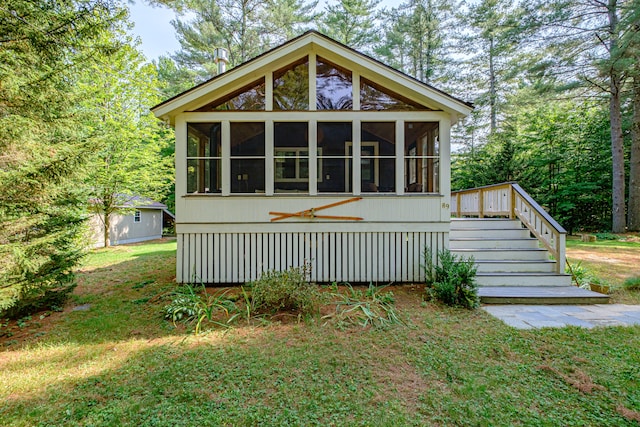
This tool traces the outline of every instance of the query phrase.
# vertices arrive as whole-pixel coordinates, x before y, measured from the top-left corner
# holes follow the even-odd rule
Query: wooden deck
[[[563,305],[567,304],[607,304],[610,296],[572,286],[564,287],[519,287],[495,286],[493,287],[479,287],[479,295],[483,304],[549,304],[554,305],[559,304]]]

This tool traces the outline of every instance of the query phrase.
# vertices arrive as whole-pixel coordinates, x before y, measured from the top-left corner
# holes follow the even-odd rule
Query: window
[[[248,85],[196,110],[203,112],[208,111],[227,110],[259,111],[265,109],[265,79],[263,78]]]
[[[309,158],[308,148],[287,148],[285,149],[277,149],[274,154],[275,162],[275,182],[308,182],[308,156]]]
[[[222,158],[222,122],[204,123],[187,123],[187,193],[193,194],[223,193],[221,177],[225,177],[225,191],[234,194],[265,194],[268,168],[274,193],[310,193],[311,169],[318,171],[315,182],[317,193],[350,193],[354,191],[353,175],[359,176],[360,193],[393,193],[404,187],[404,193],[439,193],[439,122],[404,122],[404,141],[396,141],[397,121],[362,121],[355,130],[352,122],[318,122],[315,130],[317,146],[315,155],[309,151],[309,122],[299,122],[273,122],[273,136],[267,139],[265,134],[266,122],[229,122],[227,159]],[[359,169],[354,172],[353,131],[360,135]],[[273,148],[267,151],[266,140],[273,141]],[[400,161],[404,162],[404,173],[397,167]],[[316,162],[317,168],[310,168],[312,157]],[[267,165],[267,152],[273,153]]]
[[[318,192],[335,192],[340,193],[352,191],[349,184],[351,182],[348,171],[352,169],[352,154],[349,149],[349,145],[353,138],[352,131],[352,122],[347,122],[329,123],[321,122],[317,124],[317,144],[319,152],[318,183]]]
[[[309,110],[309,70],[308,57],[305,57],[300,60],[284,68],[273,73],[273,110]]]
[[[137,223],[141,222],[141,212],[140,210],[136,210],[134,214],[134,222]]]
[[[316,108],[319,110],[352,110],[353,104],[352,73],[319,57],[317,59],[316,82]]]
[[[430,109],[391,91],[365,78],[361,78],[360,93],[360,98],[361,110],[392,110],[396,111],[403,110],[430,110]]]
[[[361,122],[361,192],[396,192],[395,179],[395,160],[396,156],[395,151],[395,122]]]
[[[215,123],[187,123],[187,193],[221,193],[221,124],[217,122]]]
[[[439,170],[438,123],[430,122],[407,122],[405,125],[405,145],[404,149],[405,161],[405,192],[436,193],[439,191]]]
[[[265,124],[262,122],[231,122],[230,127],[231,163],[231,193],[264,193],[265,189]]]
[[[274,182],[275,186],[274,190],[276,193],[299,192],[309,193],[309,160],[308,137],[308,122],[276,122],[274,125]]]

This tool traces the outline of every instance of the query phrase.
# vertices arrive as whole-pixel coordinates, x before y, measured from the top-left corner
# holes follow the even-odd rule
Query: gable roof
[[[410,93],[422,103],[439,110],[448,112],[457,118],[467,116],[473,108],[472,104],[454,97],[426,83],[422,82],[371,57],[355,50],[314,30],[310,30],[260,55],[206,81],[151,108],[156,117],[166,120],[173,124],[176,115],[186,111],[193,111],[209,102],[260,78],[267,72],[279,69],[313,51],[320,56],[348,69],[355,69],[364,77],[403,95]]]

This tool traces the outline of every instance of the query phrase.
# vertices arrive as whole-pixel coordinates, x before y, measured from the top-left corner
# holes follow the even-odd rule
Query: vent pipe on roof
[[[216,74],[223,74],[226,70],[226,66],[229,62],[228,57],[228,51],[223,48],[215,48],[214,53],[214,61],[217,65],[218,69]]]

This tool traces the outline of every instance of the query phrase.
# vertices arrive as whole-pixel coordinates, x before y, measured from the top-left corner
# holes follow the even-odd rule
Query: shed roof
[[[314,30],[311,30],[227,71],[212,78],[155,106],[151,109],[155,116],[174,124],[175,116],[183,112],[195,110],[211,101],[237,89],[249,81],[254,80],[268,71],[275,71],[309,53],[314,52],[348,69],[357,70],[362,76],[392,89],[396,92],[402,94],[410,93],[426,104],[453,115],[456,120],[469,114],[473,108],[473,105],[397,70],[367,55],[353,49]]]

